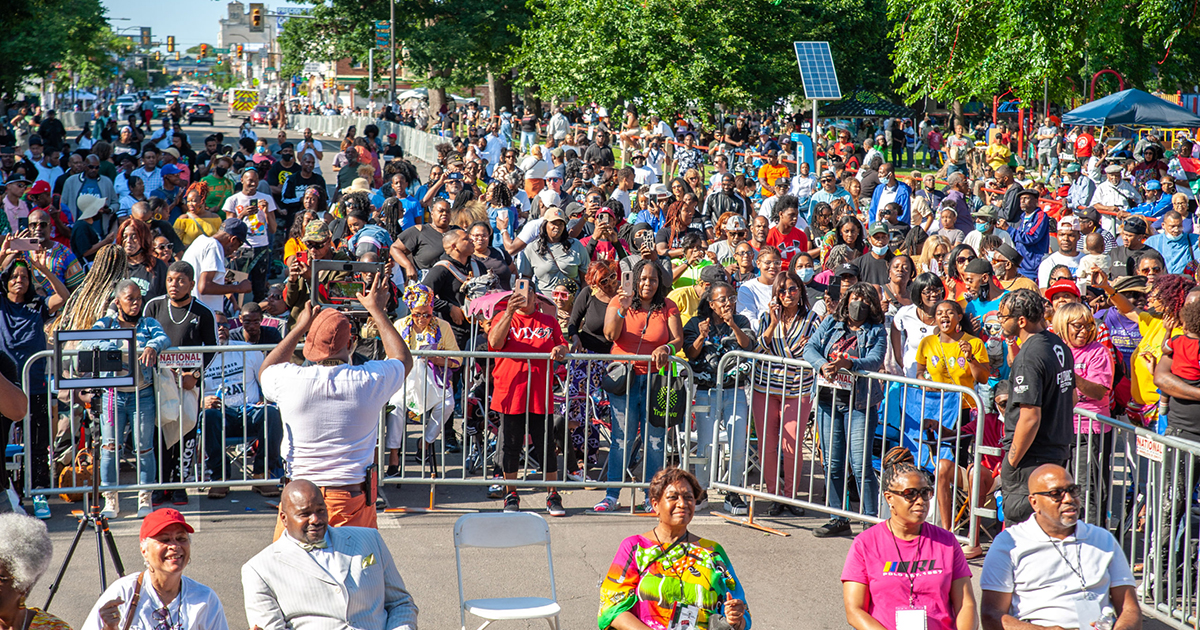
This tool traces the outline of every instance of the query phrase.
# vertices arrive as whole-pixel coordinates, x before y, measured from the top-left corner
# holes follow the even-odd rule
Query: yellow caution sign
[[[259,99],[258,92],[253,90],[234,90],[234,97],[231,102],[230,109],[237,112],[249,113],[258,105]]]

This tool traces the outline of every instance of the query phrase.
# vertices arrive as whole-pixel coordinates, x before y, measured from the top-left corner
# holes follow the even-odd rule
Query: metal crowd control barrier
[[[380,138],[392,133],[396,133],[398,142],[404,149],[406,155],[413,156],[429,164],[436,164],[438,160],[437,145],[449,142],[450,139],[425,132],[409,126],[391,122],[378,118],[363,116],[326,116],[297,114],[289,116],[289,124],[292,129],[299,130],[309,128],[316,133],[340,138],[350,126],[354,125],[360,134],[367,125],[374,124],[380,129]],[[337,151],[335,147],[327,150]]]
[[[1077,433],[1069,468],[1084,491],[1080,500],[1086,522],[1107,529],[1117,538],[1138,581],[1137,594],[1143,612],[1179,629],[1196,628],[1200,622],[1200,542],[1200,508],[1195,495],[1200,476],[1200,444],[1147,430],[1106,416],[1076,408],[1076,423],[1083,428],[1098,422],[1097,432]]]
[[[864,404],[859,404],[857,389],[838,389],[817,379],[812,365],[805,361],[736,350],[723,355],[717,374],[729,375],[710,397],[723,425],[729,413],[725,402],[730,396],[746,399],[752,421],[725,428],[725,440],[713,439],[706,459],[711,476],[709,487],[861,521],[880,522],[881,516],[869,503],[884,509],[877,465],[892,446],[903,445],[913,452],[916,465],[933,474],[939,508],[929,511],[932,520],[948,514],[947,530],[968,532],[960,538],[974,547],[979,541],[979,517],[995,517],[995,511],[981,507],[980,474],[969,474],[958,463],[971,445],[971,471],[979,471],[983,455],[999,456],[999,448],[984,446],[983,417],[973,433],[963,431],[963,397],[982,410],[982,400],[972,388],[879,373],[852,373],[858,382],[890,384],[881,396],[872,396],[868,386]],[[773,533],[787,535],[753,522],[753,504],[749,518],[739,522]],[[860,418],[847,419],[841,408],[860,410]],[[816,410],[811,434],[808,430],[809,410]],[[745,452],[739,466],[728,453]],[[738,447],[743,438],[746,444],[757,441],[757,449]],[[728,477],[733,470],[745,471],[741,480]],[[852,509],[850,498],[859,495],[859,509]],[[910,405],[919,410],[915,419],[908,418]],[[753,469],[759,470],[758,483],[751,483]],[[854,441],[861,443],[861,452],[852,450]],[[845,445],[834,445],[834,438],[840,436]],[[720,436],[723,427],[717,426],[711,433]],[[839,494],[829,486],[843,486]],[[851,462],[859,460],[856,471]]]
[[[498,467],[500,423],[488,411],[493,391],[490,364],[499,358],[525,362],[526,374],[536,361],[548,361],[552,387],[536,393],[526,377],[527,399],[540,395],[551,411],[541,429],[535,414],[521,413],[524,433],[530,436],[521,455],[522,476],[509,482],[522,487],[597,488],[648,488],[652,455],[685,467],[690,464],[686,431],[673,427],[658,435],[647,423],[654,401],[649,378],[645,379],[637,406],[632,406],[633,395],[624,396],[618,424],[610,402],[615,398],[599,390],[600,376],[613,361],[650,361],[650,355],[566,355],[563,363],[552,363],[549,354],[489,352],[414,351],[416,381],[406,383],[378,417],[377,463],[384,469],[395,445],[399,474],[381,479],[381,484],[430,483],[431,506],[398,511],[432,511],[433,490],[438,485],[483,486],[506,483],[488,473]],[[280,418],[275,406],[262,400],[257,378],[258,365],[274,345],[225,345],[168,349],[160,357],[160,365],[175,366],[169,377],[161,366],[155,383],[152,422],[129,422],[102,392],[92,392],[90,405],[73,396],[60,413],[56,396],[49,396],[46,406],[48,441],[57,446],[48,462],[52,487],[33,488],[35,457],[25,457],[25,495],[81,494],[91,491],[90,475],[72,473],[81,446],[90,443],[81,429],[87,424],[109,422],[118,474],[132,464],[134,483],[107,483],[102,491],[142,491],[245,486],[277,486],[282,480],[276,457],[287,446],[287,419]],[[665,378],[668,390],[675,385],[683,419],[690,418],[693,387],[691,367],[677,357],[669,358],[675,374]],[[457,397],[429,378],[433,374],[420,363],[444,358],[464,360],[453,381]],[[468,453],[450,453],[442,437],[439,448],[422,444],[439,442],[443,422],[456,422],[468,437]],[[533,457],[537,438],[545,460],[561,449],[568,479],[545,480],[544,463]],[[600,458],[601,442],[612,443],[614,428],[625,436],[625,461]],[[28,395],[30,370],[35,361],[53,362],[52,350],[35,354],[23,368]],[[25,453],[32,453],[32,410],[23,423]],[[611,480],[590,476],[592,459],[604,474],[608,466],[619,465]],[[164,458],[163,436],[178,437],[178,453]],[[205,362],[204,375],[190,389],[183,379]],[[129,395],[133,418],[142,418],[143,397]],[[181,393],[181,405],[166,405],[164,398],[173,388]],[[424,400],[410,413],[409,399],[419,391]],[[436,405],[426,404],[440,394],[443,415],[435,418]],[[68,469],[62,484],[54,474],[61,467]],[[576,429],[582,429],[583,439],[571,441]],[[408,463],[410,454],[419,457],[416,467]],[[247,394],[260,404],[243,404]],[[114,425],[111,420],[114,410],[120,418]],[[136,455],[152,456],[152,463]]]

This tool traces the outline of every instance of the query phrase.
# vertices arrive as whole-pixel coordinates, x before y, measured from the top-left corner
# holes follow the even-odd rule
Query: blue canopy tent
[[[1200,117],[1181,107],[1151,94],[1135,89],[1128,89],[1088,103],[1063,115],[1061,120],[1065,126],[1106,126],[1119,125],[1161,128],[1189,128],[1200,127]]]

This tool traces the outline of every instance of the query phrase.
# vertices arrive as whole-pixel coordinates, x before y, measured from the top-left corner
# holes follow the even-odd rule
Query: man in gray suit
[[[416,630],[418,609],[409,593],[378,530],[353,526],[328,527],[328,510],[320,489],[309,481],[299,480],[289,483],[282,491],[280,517],[286,533],[242,566],[242,578],[247,619],[251,628],[266,630]]]

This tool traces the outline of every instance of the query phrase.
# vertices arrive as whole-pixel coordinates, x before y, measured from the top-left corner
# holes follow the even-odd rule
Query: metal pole
[[[372,117],[374,116],[374,78],[373,55],[374,47],[371,47],[368,52],[368,88],[369,110]]]
[[[814,154],[812,157],[812,163],[815,171],[816,166],[816,156],[818,140],[817,126],[818,112],[818,101],[814,98],[812,101],[812,119],[811,136]]]
[[[1050,112],[1049,113],[1048,98],[1048,79],[1044,79],[1044,95],[1043,110],[1044,116],[1048,117]]]
[[[390,20],[389,33],[390,55],[390,89],[389,104],[394,103],[396,98],[396,78],[395,74],[396,64],[396,49],[395,26],[395,0],[390,0]]]

